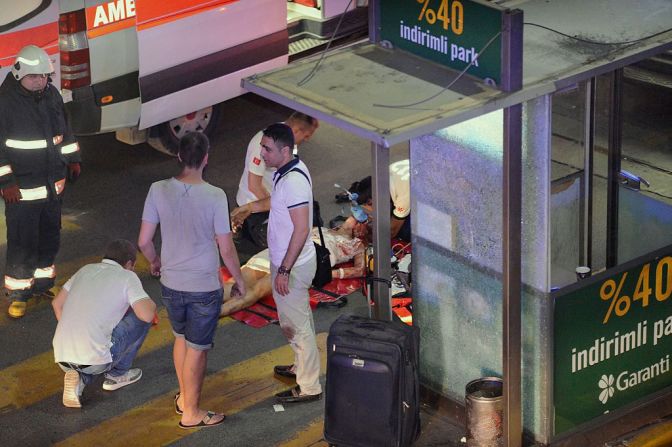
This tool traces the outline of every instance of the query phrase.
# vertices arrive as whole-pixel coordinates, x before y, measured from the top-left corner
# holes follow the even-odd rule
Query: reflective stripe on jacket
[[[62,97],[56,88],[49,84],[39,99],[24,89],[9,73],[0,87],[0,189],[13,185],[18,185],[22,194],[22,201],[53,199],[63,192],[68,163],[81,162],[81,152],[77,143],[67,122]]]

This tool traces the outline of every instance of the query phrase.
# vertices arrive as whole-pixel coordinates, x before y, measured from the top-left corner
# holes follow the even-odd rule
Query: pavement
[[[465,427],[457,424],[443,412],[434,409],[424,404],[421,409],[421,416],[422,432],[420,437],[413,446],[419,447],[467,447]],[[672,414],[666,418],[655,421],[617,438],[598,445],[574,444],[578,447],[672,447]]]

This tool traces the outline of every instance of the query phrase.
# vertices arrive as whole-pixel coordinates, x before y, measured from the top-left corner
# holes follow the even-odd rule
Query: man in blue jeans
[[[81,408],[80,398],[85,385],[90,384],[96,375],[105,373],[103,389],[112,391],[138,381],[142,375],[140,368],[131,368],[132,363],[147,334],[157,307],[144,290],[138,277],[134,272],[136,257],[136,247],[129,241],[120,239],[109,243],[102,262],[84,266],[67,281],[52,303],[58,323],[53,340],[55,360],[65,372],[64,382],[63,403],[66,407]]]
[[[226,415],[201,409],[199,403],[207,362],[207,351],[212,348],[223,297],[222,287],[219,276],[219,255],[236,282],[231,292],[232,296],[245,295],[245,286],[242,278],[238,256],[233,243],[230,226],[227,197],[223,190],[203,181],[203,172],[208,160],[209,141],[204,134],[193,132],[182,137],[179,144],[178,159],[183,169],[176,177],[152,183],[146,199],[138,242],[141,251],[150,262],[151,274],[161,276],[162,294],[175,337],[173,359],[180,390],[175,397],[175,411],[181,415],[180,427],[184,429],[215,426],[223,422]],[[152,240],[159,225],[161,234],[161,256],[157,254]]]

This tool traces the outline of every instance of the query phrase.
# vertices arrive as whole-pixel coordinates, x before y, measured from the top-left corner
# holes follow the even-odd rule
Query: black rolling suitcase
[[[420,433],[418,361],[419,349],[419,329],[396,321],[391,322],[350,315],[342,315],[331,326],[327,342],[327,372],[324,435],[326,441],[332,445],[354,447],[403,447],[411,445]]]

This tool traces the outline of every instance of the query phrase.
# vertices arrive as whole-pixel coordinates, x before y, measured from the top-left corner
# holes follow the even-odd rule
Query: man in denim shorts
[[[142,252],[150,262],[151,274],[161,277],[162,295],[175,336],[173,356],[180,391],[175,397],[175,411],[182,415],[179,426],[186,429],[219,425],[225,419],[225,415],[199,408],[200,395],[207,363],[207,351],[212,348],[223,296],[219,275],[219,254],[236,282],[231,292],[232,296],[245,293],[238,256],[233,243],[230,227],[227,196],[222,189],[213,186],[203,180],[203,169],[207,165],[209,144],[206,135],[194,132],[186,135],[180,140],[178,158],[183,170],[178,176],[152,184],[145,202],[138,244]],[[153,239],[158,224],[161,232],[161,255],[156,254]]]

